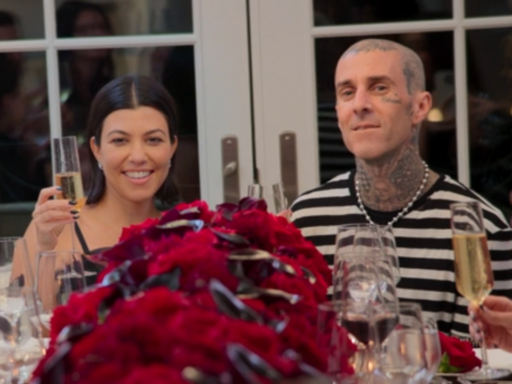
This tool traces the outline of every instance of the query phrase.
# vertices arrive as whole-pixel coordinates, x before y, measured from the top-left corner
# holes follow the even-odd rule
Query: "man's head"
[[[352,45],[339,59],[335,74],[336,108],[339,126],[346,146],[357,158],[370,162],[381,160],[402,152],[408,146],[413,146],[417,150],[418,135],[421,122],[425,119],[431,106],[431,96],[425,89],[425,80],[423,66],[419,57],[411,50],[397,43],[386,40],[366,39]]]

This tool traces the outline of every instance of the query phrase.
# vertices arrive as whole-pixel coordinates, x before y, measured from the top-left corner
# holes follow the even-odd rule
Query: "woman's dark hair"
[[[176,141],[178,130],[178,118],[176,105],[173,98],[160,83],[149,77],[140,75],[126,75],[117,78],[105,85],[96,95],[92,104],[87,127],[87,144],[94,136],[97,147],[101,147],[101,137],[104,120],[115,111],[123,109],[135,109],[142,106],[154,108],[164,115],[168,126],[171,143]],[[105,193],[105,177],[103,171],[96,166],[97,161],[90,147],[88,145],[92,172],[90,187],[87,196],[87,204],[93,204],[99,202]],[[155,195],[160,202],[166,205],[171,205],[177,202],[179,195],[174,178],[173,168],[171,168],[168,176]]]
[[[81,1],[73,1],[65,1],[58,9],[56,14],[57,30],[57,36],[60,38],[67,38],[75,36],[77,20],[80,14],[87,11],[96,13],[100,15],[104,23],[107,30],[112,34],[112,29],[110,21],[103,8],[99,5]],[[98,70],[90,83],[90,90],[93,95],[104,85],[113,78],[114,66],[110,53],[101,61]],[[73,51],[67,50],[59,51],[59,62],[64,63],[69,61]]]

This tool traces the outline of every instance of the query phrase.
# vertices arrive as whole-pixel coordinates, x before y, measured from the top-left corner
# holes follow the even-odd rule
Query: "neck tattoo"
[[[427,164],[423,160],[424,170],[424,177],[417,191],[409,203],[390,221],[386,225],[386,227],[390,227],[408,212],[414,203],[418,198],[421,194],[424,188],[427,183],[429,176],[429,169]],[[355,188],[357,200],[359,208],[363,213],[365,217],[370,224],[375,224],[371,219],[364,206],[362,201],[360,192],[359,187],[359,181],[357,177],[355,177]]]

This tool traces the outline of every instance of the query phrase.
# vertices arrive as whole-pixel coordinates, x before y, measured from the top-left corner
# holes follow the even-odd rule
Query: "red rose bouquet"
[[[67,305],[56,308],[52,317],[50,348],[34,372],[33,383],[123,383],[220,383],[269,383],[302,376],[321,375],[327,368],[327,353],[317,347],[315,341],[318,304],[326,299],[327,281],[331,279],[331,273],[321,254],[286,219],[269,214],[263,201],[245,198],[237,205],[225,203],[212,212],[204,202],[179,205],[156,220],[152,219],[124,230],[119,244],[97,257],[108,265],[98,278],[96,285],[89,291],[71,296]],[[347,362],[356,347],[347,342],[341,365],[348,375],[352,368]]]
[[[471,342],[462,340],[455,337],[451,337],[439,331],[439,338],[440,340],[442,357],[438,372],[443,373],[453,373],[466,372],[481,366],[481,361],[475,354]]]

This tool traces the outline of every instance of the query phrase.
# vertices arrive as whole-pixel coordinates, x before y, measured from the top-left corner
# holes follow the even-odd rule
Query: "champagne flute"
[[[55,185],[61,187],[62,193],[58,198],[75,202],[74,209],[78,211],[85,205],[86,199],[83,188],[77,144],[75,136],[66,136],[68,137],[56,138],[53,139],[54,173],[55,181]],[[75,241],[73,224],[71,224],[70,229],[72,249],[75,249]]]
[[[55,175],[55,184],[62,188],[62,194],[60,198],[74,201],[76,202],[75,209],[80,210],[85,204],[86,199],[84,195],[77,144],[75,136],[66,136],[68,137],[56,138],[53,141],[53,150],[55,165],[54,173]]]
[[[493,289],[494,281],[482,212],[479,202],[474,202],[455,203],[450,205],[452,237],[455,258],[454,263],[455,269],[456,287],[460,294],[473,303],[480,305]],[[493,379],[509,375],[511,370],[491,368],[488,364],[488,357],[483,335],[481,345],[481,355],[482,365],[480,369],[474,370],[463,375],[465,379],[472,381],[478,380]]]
[[[250,197],[252,197],[258,199],[262,199],[263,197],[263,189],[262,185],[258,184],[254,183],[256,184],[250,184],[248,187],[248,192],[247,196]]]
[[[288,209],[288,202],[286,197],[284,193],[284,189],[282,183],[279,182],[272,185],[273,199],[274,197],[275,213],[277,214]]]

